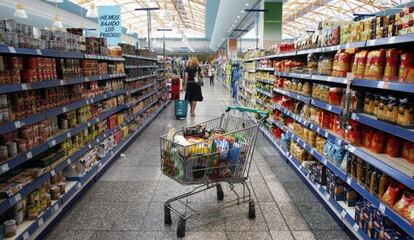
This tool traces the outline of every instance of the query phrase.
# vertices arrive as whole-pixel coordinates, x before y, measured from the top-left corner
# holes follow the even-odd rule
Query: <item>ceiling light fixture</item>
[[[238,14],[237,18],[240,19],[241,18]]]
[[[94,3],[91,3],[88,10],[87,9],[86,17],[91,18],[98,18],[98,12],[97,8],[96,8]]]
[[[63,3],[64,0],[47,0],[48,2],[59,3]]]
[[[248,7],[249,5],[249,3],[245,3],[245,6]]]
[[[22,3],[17,3],[16,5],[16,9],[14,13],[14,17],[19,18],[28,18],[26,13],[24,9],[24,4]]]
[[[127,34],[131,35],[135,33],[134,32],[132,29],[132,25],[130,24],[129,23],[126,33]]]
[[[54,19],[54,21],[52,27],[57,30],[63,29],[63,25],[61,20],[59,16],[56,16]]]

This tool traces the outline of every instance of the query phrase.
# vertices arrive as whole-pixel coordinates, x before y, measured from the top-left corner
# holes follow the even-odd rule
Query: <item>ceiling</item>
[[[158,7],[161,10],[152,11],[152,28],[153,37],[162,37],[162,32],[153,31],[159,28],[171,28],[174,30],[168,33],[168,37],[181,37],[181,33],[185,33],[189,37],[205,37],[206,27],[206,0],[69,0],[72,2],[80,5],[88,9],[92,3],[96,6],[103,5],[115,5],[119,4],[121,7],[121,21],[123,26],[136,32],[142,36],[146,36],[147,32],[147,15],[146,11],[135,11],[136,8]]]

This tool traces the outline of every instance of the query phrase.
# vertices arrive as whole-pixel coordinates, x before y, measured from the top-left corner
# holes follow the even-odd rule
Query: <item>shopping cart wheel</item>
[[[217,184],[216,186],[217,192],[217,198],[219,201],[223,201],[224,197],[224,194],[223,189],[221,184]]]
[[[177,228],[177,237],[180,237],[181,238],[185,236],[185,230],[186,220],[182,218],[180,218]]]
[[[171,216],[171,211],[169,207],[170,207],[169,203],[168,205],[164,205],[164,223],[170,225],[171,225],[172,221]]]
[[[256,217],[255,209],[255,205],[254,201],[250,201],[252,202],[249,202],[249,210],[248,215],[250,219],[255,219]]]

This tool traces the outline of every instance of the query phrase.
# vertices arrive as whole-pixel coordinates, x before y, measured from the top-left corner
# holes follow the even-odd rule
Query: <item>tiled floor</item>
[[[174,118],[173,103],[147,128],[125,152],[125,157],[118,158],[96,184],[92,186],[54,228],[47,239],[51,240],[78,239],[118,239],[122,240],[133,239],[176,239],[177,218],[172,214],[173,225],[169,226],[164,224],[163,209],[163,201],[185,191],[189,187],[184,187],[160,174],[159,137],[167,132],[170,127],[180,128],[181,126],[211,119],[220,115],[224,108],[231,100],[221,86],[210,88],[206,85],[203,89],[205,100],[198,105],[197,117],[179,121]],[[250,173],[250,183],[254,190],[256,202],[256,220],[250,220],[247,216],[248,205],[227,209],[217,213],[187,220],[186,239],[208,240],[229,239],[269,239],[278,240],[345,239],[349,238],[297,175],[267,142],[260,134]],[[212,206],[216,203],[216,192],[212,190],[198,197],[190,199],[195,207]]]

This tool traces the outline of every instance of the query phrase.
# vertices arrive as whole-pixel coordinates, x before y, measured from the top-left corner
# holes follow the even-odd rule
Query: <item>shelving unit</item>
[[[62,106],[49,109],[18,120],[5,123],[0,126],[0,134],[8,133],[40,121],[108,99],[122,95],[126,96],[138,93],[145,90],[154,88],[154,90],[139,97],[133,102],[120,104],[101,113],[97,116],[73,128],[61,130],[55,135],[28,150],[17,155],[0,164],[0,174],[8,173],[41,154],[73,137],[94,125],[104,121],[118,113],[125,112],[128,116],[123,123],[100,134],[72,153],[63,157],[44,168],[42,172],[13,195],[0,201],[0,213],[4,213],[15,205],[19,201],[33,192],[58,173],[77,161],[97,145],[101,144],[109,137],[114,136],[138,118],[142,122],[137,130],[129,129],[129,133],[115,146],[106,152],[102,158],[82,175],[67,182],[65,193],[48,208],[40,214],[36,220],[32,221],[25,220],[22,224],[17,225],[17,235],[11,239],[23,240],[35,238],[41,234],[53,220],[63,214],[64,210],[82,194],[84,189],[91,185],[95,180],[133,139],[141,133],[162,110],[168,104],[162,97],[168,90],[166,84],[161,85],[159,80],[163,80],[155,70],[159,65],[148,65],[138,66],[132,65],[123,67],[127,69],[135,69],[144,68],[155,69],[153,74],[137,77],[128,77],[126,73],[47,80],[38,82],[4,85],[0,85],[0,94],[8,94],[32,90],[40,90],[55,87],[60,87],[91,82],[114,80],[123,80],[124,88],[108,91],[98,95]],[[108,56],[92,55],[75,52],[18,48],[0,46],[0,54],[27,56],[87,59],[115,62],[123,62],[127,58],[141,59],[148,61],[156,61],[158,59],[124,54],[122,58],[115,58]],[[146,79],[153,79],[153,81],[141,86],[133,88],[128,90],[127,86]],[[151,101],[146,103],[144,107],[137,111],[130,111],[137,105],[150,97],[153,97]]]
[[[319,135],[331,141],[397,181],[414,191],[414,165],[401,158],[392,158],[385,154],[377,154],[366,148],[350,144],[347,140],[335,133],[323,128],[303,117],[293,113],[279,104],[275,104],[270,108],[269,104],[257,99],[257,107],[279,111],[304,127],[314,131]],[[298,144],[338,177],[353,189],[361,196],[368,201],[386,217],[387,217],[409,235],[414,238],[414,226],[390,207],[382,203],[380,199],[359,183],[357,179],[350,175],[340,167],[336,165],[302,139],[286,126],[272,119],[268,121],[269,125],[281,129],[287,137]],[[338,219],[342,222],[360,239],[369,239],[365,232],[359,228],[354,219],[355,212],[353,208],[346,207],[344,203],[335,201],[326,191],[323,186],[310,180],[306,169],[286,150],[281,147],[279,140],[275,139],[272,132],[263,126],[262,130],[266,137],[284,159],[285,158],[298,173],[319,196],[322,201],[337,215]],[[336,77],[300,72],[279,72],[275,70],[273,74],[277,77],[300,79],[314,83],[331,84],[345,88],[354,89],[359,88],[385,91],[391,91],[390,94],[414,94],[414,84],[394,81],[372,80],[354,78],[351,73],[346,77]],[[280,94],[338,115],[346,117],[362,124],[382,131],[414,143],[414,130],[381,120],[373,116],[364,113],[347,111],[344,107],[332,105],[314,98],[274,87],[272,92]],[[395,44],[414,42],[414,33],[409,35],[393,37],[319,48],[295,51],[273,55],[251,58],[243,61],[249,63],[255,61],[257,65],[260,60],[269,59],[282,60],[283,58],[302,57],[310,53],[332,53],[342,49],[355,48],[363,48],[383,46],[391,46]],[[256,67],[254,72],[271,71],[273,68]],[[255,91],[270,97],[272,95],[258,87]],[[270,81],[257,78],[256,81],[265,84],[271,84]]]

